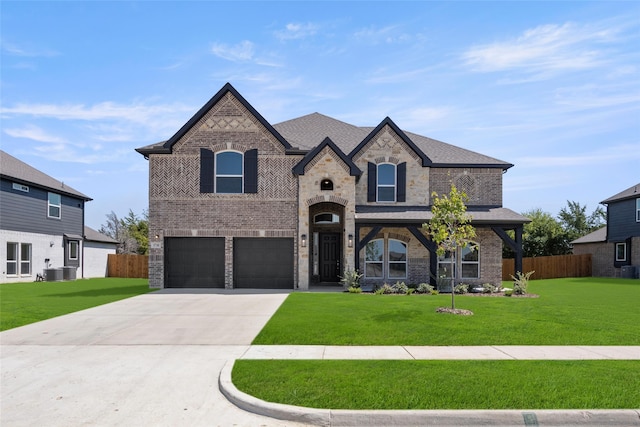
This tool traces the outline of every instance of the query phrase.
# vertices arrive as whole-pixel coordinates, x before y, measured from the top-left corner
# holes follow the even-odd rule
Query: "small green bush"
[[[488,294],[494,293],[497,291],[497,287],[495,285],[488,283],[486,283],[481,286],[484,288],[484,293],[490,293]]]
[[[362,293],[362,288],[358,287],[352,287],[354,286],[350,287],[349,286],[348,291],[350,293]]]
[[[401,282],[397,281],[392,287],[393,293],[402,294],[407,294],[409,289],[407,285],[403,282]]]
[[[531,271],[525,274],[521,272],[516,272],[517,277],[511,276],[514,281],[514,288],[513,292],[517,295],[522,295],[526,294],[529,282],[531,275],[536,271]]]
[[[386,283],[385,283],[380,287],[378,288],[373,292],[377,295],[389,294],[393,294],[394,292],[393,287],[390,285]]]
[[[340,276],[340,282],[347,288],[360,288],[360,281],[364,274],[360,274],[354,270],[349,269],[345,271],[344,276]]]
[[[456,285],[454,289],[455,293],[458,294],[465,294],[469,292],[469,285],[467,284],[461,283],[457,285]]]
[[[433,289],[429,292],[430,294],[431,295],[439,295],[439,291],[435,289]]]
[[[431,285],[426,283],[421,283],[417,286],[416,291],[417,293],[424,294],[431,293],[434,289],[435,288]]]

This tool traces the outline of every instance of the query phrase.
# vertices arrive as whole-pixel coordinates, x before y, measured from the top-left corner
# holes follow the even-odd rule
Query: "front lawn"
[[[149,292],[148,279],[97,278],[58,282],[33,282],[0,284],[0,331],[9,329],[85,309]]]
[[[536,298],[490,297],[456,295],[456,307],[473,310],[474,316],[459,316],[435,312],[438,306],[450,306],[450,295],[383,295],[336,293],[292,293],[252,343],[266,345],[290,344],[305,345],[640,345],[638,301],[640,301],[640,280],[625,279],[575,278],[532,281],[528,291],[540,296]]]
[[[631,409],[640,407],[640,361],[526,361],[522,360],[504,361],[430,361],[324,360],[320,361],[298,360],[236,360],[231,378],[238,389],[263,400],[299,406],[330,409]]]

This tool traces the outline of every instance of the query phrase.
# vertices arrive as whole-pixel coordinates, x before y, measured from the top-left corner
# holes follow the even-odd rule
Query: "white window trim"
[[[437,259],[437,263],[436,272],[438,273],[440,270],[440,266],[442,265],[447,267],[451,267],[452,265],[451,261],[451,257],[447,258],[447,254],[451,255],[452,254],[448,251],[446,252],[444,256],[438,256]],[[454,280],[456,277],[457,265],[457,260],[454,260],[453,267],[453,272]],[[442,276],[445,278],[449,279],[452,277],[450,276]],[[442,277],[437,277],[440,278]]]
[[[407,279],[408,261],[408,243],[401,240],[389,238],[386,245],[385,255],[387,259],[387,275],[389,279]],[[391,241],[396,241],[404,245],[405,249],[405,261],[390,261],[389,249]],[[405,272],[404,276],[397,276],[391,277],[391,264],[405,264]]]
[[[22,277],[27,277],[32,275],[32,244],[30,243],[22,243],[21,242],[19,252],[20,250],[20,258],[19,263],[20,267],[19,274]],[[22,250],[24,245],[28,246],[29,250],[29,255],[27,260],[22,259]],[[28,264],[29,268],[27,273],[22,273],[22,268],[23,264]]]
[[[616,243],[615,246],[615,261],[618,262],[626,262],[627,260],[627,246],[626,242],[622,242],[620,243]],[[623,248],[624,257],[619,259],[618,255],[619,251],[618,250],[619,246]]]
[[[19,268],[20,256],[19,249],[20,251],[20,244],[17,242],[7,242],[6,264],[5,268],[9,271],[8,264],[15,264],[15,269],[14,269],[16,273],[12,274],[7,273],[7,277],[19,277],[19,272],[20,272]],[[14,245],[14,258],[16,259],[10,260],[9,257],[9,245]]]
[[[472,243],[472,246],[474,246],[474,251],[477,251],[478,257],[477,261],[465,261],[462,256],[462,247],[460,253],[460,271],[461,279],[479,279],[481,275],[480,270],[480,246],[476,243]],[[464,273],[463,265],[477,265],[477,270],[478,274],[474,277],[467,277],[463,275]]]
[[[640,198],[637,198],[636,201],[636,222],[640,222]]]
[[[244,194],[244,153],[234,150],[223,150],[225,151],[216,152],[214,161],[215,166],[214,167],[215,172],[214,181],[214,192],[220,194]],[[218,174],[218,156],[225,153],[238,153],[241,157],[241,174]],[[241,178],[241,191],[238,193],[218,193],[218,178],[237,178]]]
[[[61,215],[62,209],[61,210],[62,201],[62,197],[60,194],[52,192],[48,192],[47,197],[47,216],[48,218],[61,219]],[[50,195],[53,195],[51,194],[56,195],[60,198],[60,203],[58,204],[52,204],[50,200]],[[51,211],[50,207],[57,207],[58,209],[59,214],[58,216],[54,216],[50,215]]]
[[[384,162],[386,163],[381,163],[376,165],[376,201],[380,203],[395,203],[397,200],[397,165],[392,163]],[[393,166],[394,171],[393,175],[394,179],[394,184],[392,185],[385,184],[383,185],[379,184],[380,175],[379,168],[383,165],[389,165]],[[394,188],[394,193],[393,200],[379,200],[379,190],[381,187],[386,188]]]
[[[69,260],[78,260],[79,258],[79,249],[80,249],[79,245],[79,241],[75,240],[72,240],[68,241]],[[71,256],[72,252],[72,245],[75,244],[76,246],[76,256],[74,257]]]
[[[378,279],[384,279],[386,275],[385,268],[385,239],[383,238],[379,238],[370,240],[365,247],[365,254],[364,258],[365,264],[365,278]],[[381,261],[368,261],[366,254],[366,246],[376,241],[382,241],[383,248],[382,259]],[[382,276],[367,276],[367,264],[381,264]]]

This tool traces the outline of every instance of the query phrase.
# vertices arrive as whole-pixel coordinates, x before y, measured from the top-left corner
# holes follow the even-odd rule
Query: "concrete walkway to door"
[[[0,333],[1,407],[0,426],[113,426],[295,426],[300,424],[265,417],[243,411],[228,401],[218,389],[218,377],[227,361],[239,358],[248,350],[251,342],[287,296],[289,292],[246,290],[172,290],[168,289],[135,297],[17,328]]]

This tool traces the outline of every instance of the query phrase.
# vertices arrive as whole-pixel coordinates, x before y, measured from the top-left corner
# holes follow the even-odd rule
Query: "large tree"
[[[523,232],[523,256],[530,257],[556,255],[561,255],[570,253],[570,248],[567,242],[565,233],[560,223],[550,214],[539,209],[534,209],[522,214],[532,221],[524,225]]]
[[[117,253],[122,254],[139,254],[144,255],[148,253],[148,216],[146,211],[143,211],[141,219],[130,209],[127,217],[120,219],[114,211],[106,215],[107,220],[98,231],[118,241]]]
[[[589,215],[586,214],[587,206],[581,206],[579,202],[567,201],[567,207],[561,209],[558,215],[560,223],[566,235],[567,241],[570,242],[595,230],[603,226],[606,221],[606,214],[603,208],[599,206]]]
[[[465,204],[467,197],[464,192],[459,192],[453,184],[448,195],[444,194],[438,197],[437,193],[433,192],[432,217],[428,223],[423,224],[423,228],[437,245],[437,252],[438,256],[443,256],[450,253],[451,270],[451,308],[455,310],[455,272],[456,254],[459,248],[469,245],[476,235],[474,227],[470,224],[471,220],[471,216],[467,213]]]

